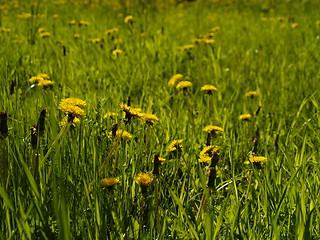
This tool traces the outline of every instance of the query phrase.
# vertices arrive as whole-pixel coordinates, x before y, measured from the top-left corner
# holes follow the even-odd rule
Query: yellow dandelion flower
[[[112,51],[112,55],[113,55],[117,56],[123,52],[123,51],[119,49],[116,49]]]
[[[80,34],[76,33],[75,35],[74,33],[74,38],[76,39],[80,38]]]
[[[181,74],[176,74],[172,76],[168,82],[168,85],[171,86],[175,86],[183,79],[183,75]]]
[[[40,27],[38,30],[38,33],[42,33],[45,32],[45,28],[44,27]]]
[[[215,86],[211,85],[207,85],[209,84],[202,86],[200,90],[205,92],[206,94],[211,95],[213,91],[217,91],[218,90]]]
[[[145,188],[151,185],[153,181],[153,177],[150,173],[146,173],[140,172],[134,179],[134,181],[142,187]]]
[[[217,126],[213,124],[209,125],[207,125],[203,130],[204,132],[211,133],[213,131],[216,133],[220,133],[224,132],[223,128]]]
[[[103,117],[105,119],[111,117],[111,118],[114,117],[119,116],[119,114],[114,112],[110,112],[106,113]]]
[[[177,48],[179,50],[185,50],[185,51],[193,49],[195,46],[192,44],[187,44],[189,45],[185,45]]]
[[[292,23],[291,26],[291,28],[295,29],[295,28],[299,27],[299,24],[297,23]]]
[[[75,117],[72,119],[71,125],[74,127],[76,127],[81,121],[79,118]],[[62,127],[64,127],[67,123],[69,120],[68,116],[66,116],[60,121],[59,125]]]
[[[212,44],[216,41],[213,39],[212,39],[205,38],[201,41],[207,44]]]
[[[61,103],[70,105],[77,106],[81,108],[85,108],[87,105],[86,101],[82,100],[78,98],[77,98],[72,97],[68,98],[61,100]]]
[[[103,187],[111,188],[113,187],[120,182],[119,179],[112,177],[110,178],[105,178],[101,179],[100,184]]]
[[[37,85],[37,86],[42,87],[50,87],[54,85],[54,82],[50,80],[42,79],[44,80],[40,80]]]
[[[79,117],[83,118],[86,116],[84,111],[85,110],[81,109],[86,107],[86,102],[80,99],[76,98],[68,98],[61,100],[61,101],[58,107],[60,110],[67,114],[72,114],[73,117]]]
[[[71,20],[69,23],[69,25],[76,25],[77,24],[76,20]]]
[[[81,20],[79,22],[79,26],[87,26],[91,24],[87,21]]]
[[[55,14],[51,16],[53,17],[51,18],[55,19],[59,18],[59,15],[57,14]]]
[[[199,163],[210,163],[211,162],[211,158],[213,158],[207,155],[201,155],[199,159],[198,160]]]
[[[177,89],[185,89],[193,85],[192,84],[190,81],[180,81],[176,86]]]
[[[36,76],[44,79],[47,80],[51,79],[50,78],[47,74],[41,73]]]
[[[102,39],[100,38],[91,38],[87,40],[92,43],[97,43],[101,42]]]
[[[112,33],[118,32],[118,28],[111,28],[113,29],[106,30],[104,33],[104,34],[109,35],[114,34]]]
[[[249,157],[249,161],[245,161],[244,164],[257,163],[265,163],[267,162],[267,158],[263,156],[258,156],[250,155]]]
[[[51,35],[50,34],[49,32],[42,32],[41,34],[40,32],[40,37],[43,38],[47,38]]]
[[[174,152],[178,150],[181,150],[182,148],[182,146],[181,145],[184,140],[182,139],[177,139],[179,140],[175,140],[170,143],[167,148],[166,151],[170,152]]]
[[[125,23],[133,23],[134,19],[133,16],[129,15],[130,16],[126,16],[124,20]]]
[[[139,117],[140,112],[141,114],[141,110],[140,108],[136,108],[129,106],[128,105],[124,103],[120,103],[118,106],[127,114],[131,116],[132,117]]]
[[[209,155],[211,155],[218,150],[218,146],[212,145],[204,147],[202,151],[200,152],[200,156]]]
[[[210,32],[214,33],[215,32],[220,31],[220,27],[216,26],[218,27],[214,27],[210,29]]]
[[[252,117],[251,114],[242,114],[239,116],[239,120],[248,120]]]
[[[29,79],[28,80],[30,83],[35,84],[39,83],[41,81],[45,79],[39,76],[34,76]]]
[[[250,97],[253,98],[258,96],[257,92],[253,91],[250,91],[245,94],[246,97]]]
[[[131,140],[133,137],[130,133],[124,130],[120,129],[119,128],[116,132],[116,136],[121,139],[124,140]]]
[[[147,113],[140,113],[139,116],[140,119],[146,123],[150,125],[151,125],[156,122],[160,120],[159,119],[156,115]]]

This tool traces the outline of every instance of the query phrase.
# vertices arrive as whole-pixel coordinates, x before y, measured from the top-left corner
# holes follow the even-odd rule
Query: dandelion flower
[[[41,78],[43,77],[38,76],[34,76],[32,77],[28,80],[28,81],[33,84],[36,84],[45,79]]]
[[[214,145],[210,145],[210,146],[203,147],[205,148],[200,152],[200,156],[198,160],[198,162],[202,163],[200,162],[210,163],[213,155],[214,155],[215,151],[216,153],[218,149],[218,147]]]
[[[80,38],[80,34],[76,33],[75,35],[74,33],[74,38],[76,39]]]
[[[50,78],[47,74],[41,73],[36,76],[39,77],[40,77],[44,79],[49,80]]]
[[[216,133],[220,133],[224,132],[223,128],[217,126],[213,124],[209,125],[207,125],[203,130],[204,132],[211,133],[213,131]]]
[[[130,119],[132,117],[139,117],[141,112],[141,109],[140,108],[136,108],[129,106],[128,105],[124,103],[120,103],[118,106],[126,113],[126,118]]]
[[[297,23],[292,23],[291,26],[291,28],[295,29],[295,28],[299,27],[299,24]]]
[[[180,82],[176,85],[177,90],[178,89],[185,89],[193,85],[192,84],[190,81],[182,81]]]
[[[147,124],[152,125],[156,122],[160,120],[159,119],[156,115],[147,113],[140,113],[139,116],[139,118]]]
[[[45,28],[41,27],[38,29],[38,33],[42,33],[45,32]]]
[[[126,16],[124,20],[125,23],[133,23],[134,19],[133,16],[129,15],[130,16]]]
[[[149,187],[152,183],[153,181],[153,177],[150,173],[146,173],[140,172],[134,179],[134,181],[138,184],[143,188]]]
[[[265,163],[267,162],[267,158],[263,156],[258,156],[250,155],[249,157],[249,161],[245,161],[244,164],[257,163]]]
[[[166,159],[162,157],[158,157],[159,162],[162,163],[166,162],[167,160]],[[155,161],[155,158],[153,158],[152,161]]]
[[[68,98],[61,100],[61,101],[58,107],[60,110],[67,114],[71,114],[74,117],[79,117],[83,118],[86,116],[84,111],[85,110],[81,109],[86,107],[86,102],[80,99],[76,98]]]
[[[250,120],[251,116],[252,118],[251,114],[242,114],[239,116],[239,120],[242,120],[246,121]]]
[[[168,82],[168,85],[171,86],[175,86],[183,79],[183,75],[181,74],[176,74],[172,76]]]
[[[40,32],[40,37],[43,38],[47,38],[51,35],[50,34],[49,32],[42,32],[41,34]]]
[[[76,20],[71,20],[69,23],[70,27],[72,25],[76,25],[77,21],[76,23]]]
[[[206,94],[211,95],[212,95],[213,90],[214,91],[217,91],[218,90],[215,86],[211,85],[205,85],[203,86],[202,86],[200,90],[205,92]]]
[[[216,26],[218,27],[214,27],[210,29],[210,32],[214,33],[218,31],[220,31],[220,27]]]
[[[110,178],[105,178],[101,179],[100,184],[103,187],[107,187],[105,188],[111,189],[117,184],[120,182],[119,179],[112,177]]]
[[[250,91],[246,93],[245,96],[248,97],[253,98],[258,96],[257,92],[253,91]]]
[[[116,137],[120,138],[122,140],[131,140],[133,137],[130,133],[124,130],[120,129],[116,130]],[[108,138],[112,139],[113,135],[112,137],[112,132],[109,132],[109,136],[111,136]]]
[[[117,56],[123,52],[123,51],[119,49],[116,49],[112,51],[112,55],[113,55]]]
[[[79,22],[79,26],[88,26],[90,23],[88,21],[80,20]]]
[[[179,140],[175,140],[170,143],[167,148],[166,151],[170,152],[174,152],[182,149],[181,143],[185,140],[181,139],[177,139]]]
[[[40,80],[37,85],[37,86],[42,87],[52,87],[54,84],[54,82],[50,80],[42,79],[44,80]]]
[[[114,34],[112,33],[118,32],[118,28],[111,28],[113,29],[106,30],[104,33],[104,34],[109,35]]]
[[[78,98],[71,97],[69,98],[64,99],[60,102],[63,104],[66,104],[80,107],[81,108],[85,108],[87,106],[86,101],[82,100]]]

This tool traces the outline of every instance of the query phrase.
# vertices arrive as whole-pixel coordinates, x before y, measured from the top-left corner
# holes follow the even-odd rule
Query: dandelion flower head
[[[146,123],[150,125],[154,124],[155,122],[159,121],[159,119],[156,115],[147,113],[140,113],[139,116],[140,119]]]
[[[110,188],[114,186],[115,185],[120,182],[119,179],[112,177],[110,178],[105,178],[101,179],[101,182],[100,183],[102,187],[105,187]]]
[[[246,97],[250,97],[253,98],[258,96],[257,92],[253,91],[250,91],[245,94]]]
[[[124,130],[120,129],[119,128],[116,132],[116,137],[121,139],[122,140],[131,140],[133,137],[130,133]],[[111,137],[108,137],[112,139],[112,132],[109,132],[109,136]]]
[[[267,162],[267,158],[263,156],[258,156],[250,155],[249,157],[249,161],[245,161],[244,164],[257,163],[265,163]]]
[[[135,117],[139,117],[140,112],[141,114],[141,110],[140,108],[136,108],[129,106],[128,105],[124,103],[120,103],[119,106],[124,112],[130,115]]]
[[[207,125],[203,130],[204,132],[211,133],[213,131],[217,133],[221,133],[224,132],[223,128],[217,126],[213,124],[209,125]]]
[[[146,173],[140,172],[134,179],[134,181],[142,187],[146,188],[147,187],[151,185],[153,181],[153,177],[150,173]]]
[[[239,120],[242,120],[246,121],[250,120],[251,116],[252,118],[251,114],[242,114],[239,116]]]
[[[58,107],[60,110],[67,114],[71,114],[75,117],[79,117],[83,118],[86,116],[84,111],[85,110],[81,109],[86,107],[86,102],[83,100],[76,98],[68,98],[61,100],[61,101]]]
[[[167,148],[166,151],[173,152],[179,150],[177,149],[182,149],[181,143],[185,140],[182,139],[177,139],[179,140],[175,140],[170,143]]]
[[[202,86],[200,90],[206,92],[207,94],[211,94],[213,91],[217,91],[218,90],[215,86],[207,84],[207,85]]]
[[[192,83],[189,81],[182,81],[180,82],[176,85],[177,90],[178,89],[186,89],[188,87],[192,86]]]
[[[126,16],[124,20],[125,23],[133,23],[134,19],[132,15],[128,15],[130,16]]]
[[[183,79],[183,75],[181,74],[176,74],[172,76],[168,82],[168,85],[171,86],[175,86]]]

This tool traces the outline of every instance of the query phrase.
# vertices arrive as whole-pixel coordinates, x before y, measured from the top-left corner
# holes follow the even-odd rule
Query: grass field
[[[51,1],[1,1],[0,8],[0,97],[1,184],[0,189],[0,239],[262,239],[320,239],[320,153],[320,116],[319,112],[320,68],[320,4],[318,0],[291,1],[253,0],[213,0],[181,1],[177,0]]]

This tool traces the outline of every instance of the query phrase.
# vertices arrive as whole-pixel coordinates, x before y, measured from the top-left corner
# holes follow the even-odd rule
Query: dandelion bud
[[[215,151],[213,154],[212,159],[211,157],[211,162],[210,167],[215,167],[217,165],[219,158],[219,153]]]
[[[4,139],[8,136],[8,132],[7,117],[7,113],[5,112],[0,112],[0,136],[3,140]]]
[[[118,123],[117,122],[113,124],[112,127],[112,136],[115,137],[116,137],[116,133],[118,129]]]
[[[258,115],[261,109],[261,105],[260,107],[259,105],[255,113],[256,117]]]
[[[38,121],[37,129],[39,133],[40,137],[41,136],[44,134],[45,128],[45,121],[47,110],[45,109],[43,109],[40,113]]]
[[[214,167],[210,167],[209,171],[209,175],[207,185],[209,188],[213,188],[215,186],[216,172],[216,168]]]
[[[155,175],[159,175],[159,166],[161,165],[161,161],[159,160],[159,156],[157,155],[155,155],[154,160],[154,165],[153,174]]]

